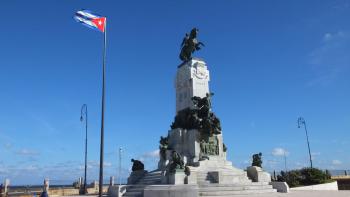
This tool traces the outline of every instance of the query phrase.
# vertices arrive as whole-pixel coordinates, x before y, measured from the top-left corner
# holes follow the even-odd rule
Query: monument
[[[198,28],[193,28],[190,33],[185,36],[182,43],[182,49],[180,54],[180,58],[183,62],[178,66],[175,80],[176,98],[176,114],[168,132],[165,137],[161,136],[159,143],[159,150],[160,158],[158,163],[158,167],[155,171],[147,172],[136,180],[132,176],[128,178],[135,180],[134,185],[127,185],[125,191],[127,196],[143,196],[147,197],[170,196],[228,196],[244,194],[272,192],[276,192],[269,183],[271,180],[265,179],[262,181],[253,180],[249,179],[246,171],[234,167],[231,162],[226,159],[226,147],[223,140],[223,134],[219,118],[215,114],[212,109],[212,98],[214,94],[209,89],[210,73],[206,63],[203,59],[191,57],[196,50],[200,50],[205,45],[197,40]]]

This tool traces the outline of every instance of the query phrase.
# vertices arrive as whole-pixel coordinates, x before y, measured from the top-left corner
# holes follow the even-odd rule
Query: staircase
[[[237,195],[247,195],[251,194],[268,193],[272,193],[277,191],[271,187],[273,186],[266,184],[268,183],[258,183],[252,182],[254,183],[246,184],[209,184],[199,185],[199,189],[198,194],[199,196],[212,197],[227,197]]]
[[[155,170],[148,173],[141,179],[135,184],[127,187],[126,192],[123,196],[124,197],[143,197],[143,192],[144,188],[148,185],[156,185],[161,183],[161,171],[159,171]]]
[[[216,160],[214,158],[211,160],[200,161],[197,165],[199,166],[191,169],[192,171],[196,171],[197,175],[197,181],[199,189],[198,196],[213,197],[226,197],[238,195],[244,195],[264,193],[269,193],[276,192],[268,182],[253,182],[249,179],[244,171],[233,167],[231,162],[227,161],[220,160]],[[223,178],[220,182],[224,180],[230,180],[229,183],[219,183],[219,177]]]
[[[266,193],[272,193],[277,191],[267,182],[253,182],[246,177],[246,172],[237,169],[233,167],[228,163],[219,167],[210,166],[211,161],[207,163],[205,168],[192,168],[197,175],[198,192],[198,196],[207,197],[228,197],[238,195],[244,195]],[[160,185],[162,176],[160,171],[156,170],[148,173],[134,185],[128,185],[125,193],[122,197],[143,197],[144,190],[146,186],[151,185]],[[219,170],[223,175],[222,176],[236,181],[229,184],[221,183],[219,185],[218,174],[217,174]]]
[[[197,175],[197,183],[200,185],[206,185],[215,183],[219,183],[218,182],[213,176],[211,176],[209,172],[199,172]]]

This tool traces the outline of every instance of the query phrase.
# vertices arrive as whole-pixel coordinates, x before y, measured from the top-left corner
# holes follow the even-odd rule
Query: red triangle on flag
[[[92,23],[96,25],[99,30],[103,32],[105,31],[105,27],[106,17],[102,17],[100,18],[96,18],[92,19]]]

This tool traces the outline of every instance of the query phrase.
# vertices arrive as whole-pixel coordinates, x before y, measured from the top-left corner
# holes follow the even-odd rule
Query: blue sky
[[[333,1],[126,1],[32,1],[28,2],[14,0],[0,2],[0,15],[2,19],[0,57],[0,179],[10,178],[13,185],[41,183],[44,177],[49,177],[52,184],[69,183],[83,175],[84,152],[84,126],[79,120],[81,106],[86,102],[89,111],[88,180],[98,180],[101,91],[101,64],[102,34],[76,23],[72,18],[74,12],[82,8],[92,10],[108,18],[107,78],[105,134],[105,178],[117,174],[117,147],[123,147],[123,178],[127,177],[132,158],[141,159],[149,170],[156,168],[158,142],[161,135],[165,136],[175,115],[175,98],[174,81],[182,37],[193,27],[200,28],[199,39],[207,45],[193,56],[205,58],[211,73],[210,89],[214,92],[213,109],[221,120],[225,143],[228,148],[228,157],[238,168],[244,168],[250,164],[251,154],[263,152],[263,165],[268,171],[285,169],[282,154],[287,151],[287,168],[292,169],[308,166],[308,155],[304,129],[297,129],[297,118],[302,115],[307,122],[315,167],[326,169],[350,169],[350,159],[347,151],[350,145],[350,2],[341,0]]]

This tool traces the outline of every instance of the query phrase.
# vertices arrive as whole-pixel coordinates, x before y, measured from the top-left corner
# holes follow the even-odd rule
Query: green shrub
[[[296,170],[292,170],[287,172],[281,171],[281,175],[277,176],[277,181],[280,181],[287,182],[290,187],[305,186],[324,183],[331,182],[330,175],[329,171],[323,171],[316,168],[302,168],[304,169]]]
[[[302,181],[301,179],[301,184],[304,185],[308,185],[321,184],[326,182],[327,178],[327,177],[326,173],[321,170],[314,168],[304,168],[300,170],[303,177]]]

